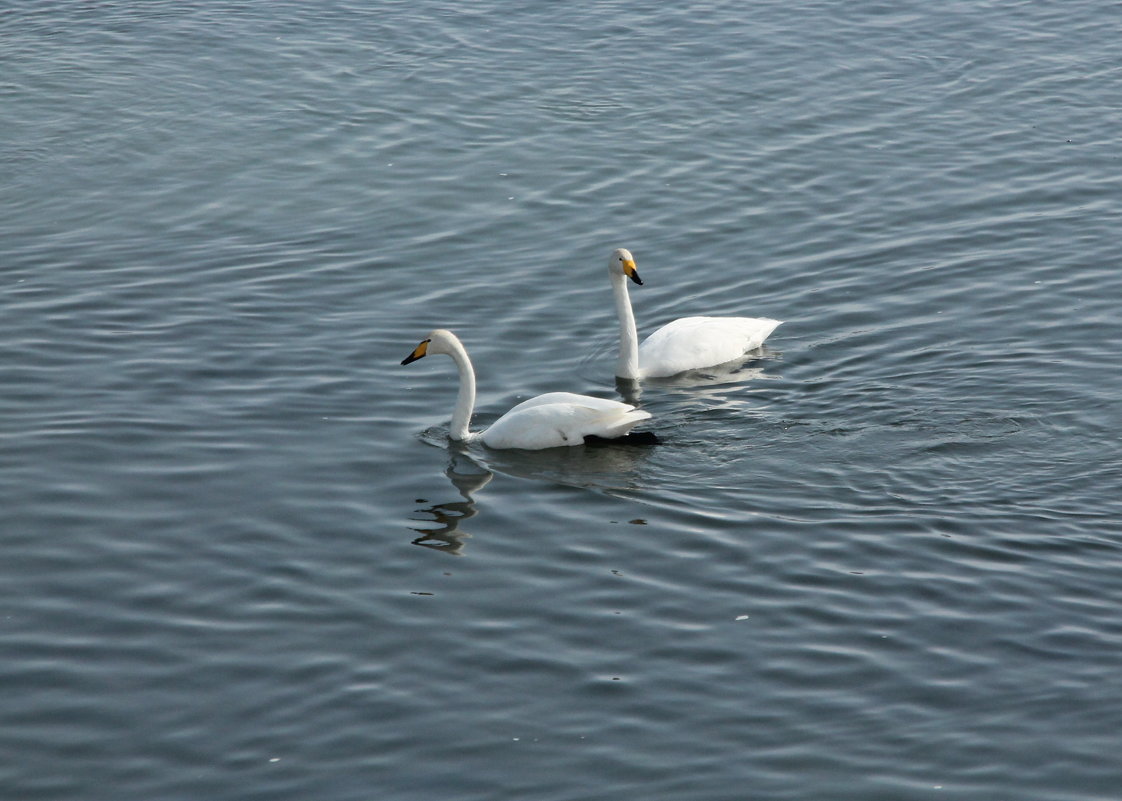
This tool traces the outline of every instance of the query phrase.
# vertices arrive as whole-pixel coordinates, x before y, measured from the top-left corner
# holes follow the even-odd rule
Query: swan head
[[[430,332],[401,363],[404,366],[431,354],[450,354],[463,349],[462,345],[458,339],[452,332],[442,329],[437,329]]]
[[[642,285],[642,281],[637,272],[634,258],[629,250],[622,248],[618,248],[612,252],[609,267],[610,273],[613,277],[618,274],[629,278],[638,285]]]

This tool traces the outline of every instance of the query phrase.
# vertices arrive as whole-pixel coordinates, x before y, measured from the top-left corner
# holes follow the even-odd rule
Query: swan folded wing
[[[534,450],[562,446],[582,445],[585,436],[593,435],[605,438],[613,438],[625,435],[638,423],[651,417],[650,413],[627,404],[565,393],[550,393],[550,395],[581,398],[582,402],[535,402],[546,396],[540,396],[520,404],[499,419],[481,435],[482,442],[491,448],[517,448]],[[585,399],[600,402],[592,406],[584,402]]]
[[[653,333],[639,347],[639,361],[643,376],[664,377],[691,370],[713,366],[735,360],[747,352],[759,347],[781,322],[767,318],[719,317],[688,317],[674,320]]]
[[[634,406],[609,399],[603,399],[592,396],[566,392],[550,392],[530,398],[516,405],[509,410],[508,414],[521,410],[545,405],[560,404],[571,404],[601,410],[605,412],[621,412],[635,408]]]

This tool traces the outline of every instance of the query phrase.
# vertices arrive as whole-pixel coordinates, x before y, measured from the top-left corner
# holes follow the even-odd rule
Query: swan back
[[[690,370],[719,365],[738,359],[748,352],[759,347],[781,322],[770,318],[717,317],[680,317],[650,335],[639,347],[640,372],[646,377],[666,377]]]
[[[626,435],[638,423],[651,417],[650,413],[627,404],[569,393],[549,393],[519,404],[479,435],[484,444],[493,448],[543,449],[553,447],[581,445],[586,436],[614,438]]]

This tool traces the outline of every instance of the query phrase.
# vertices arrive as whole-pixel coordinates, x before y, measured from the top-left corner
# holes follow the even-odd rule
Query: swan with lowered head
[[[627,435],[634,426],[652,415],[648,412],[622,402],[565,392],[546,393],[519,403],[482,432],[468,432],[475,399],[475,374],[466,350],[458,338],[450,331],[438,329],[431,332],[400,364],[405,365],[431,354],[448,354],[459,370],[460,388],[450,426],[450,438],[455,441],[479,440],[489,447],[499,449],[514,448],[534,450],[560,446],[582,445],[586,436],[614,439]]]
[[[690,370],[710,367],[732,361],[760,346],[782,321],[766,318],[722,317],[687,317],[676,319],[651,334],[640,345],[626,282],[628,278],[641,286],[633,256],[628,249],[618,248],[612,253],[609,268],[620,327],[620,351],[616,371],[617,378],[636,379],[647,377],[666,377]]]

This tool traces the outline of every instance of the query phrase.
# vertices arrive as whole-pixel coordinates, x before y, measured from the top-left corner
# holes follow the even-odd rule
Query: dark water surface
[[[533,2],[188,2],[21,3],[0,14],[0,798],[41,800],[674,799],[1117,799],[1122,791],[1122,372],[1119,368],[1122,210],[1122,12],[1112,3]],[[479,375],[478,428],[527,395],[559,389],[616,397],[607,255],[620,244],[633,250],[646,284],[632,292],[642,333],[681,314],[754,314],[788,321],[743,369],[645,383],[640,394],[663,444],[521,453],[446,447],[456,376],[447,358],[397,364],[433,326],[453,328],[468,345]]]

